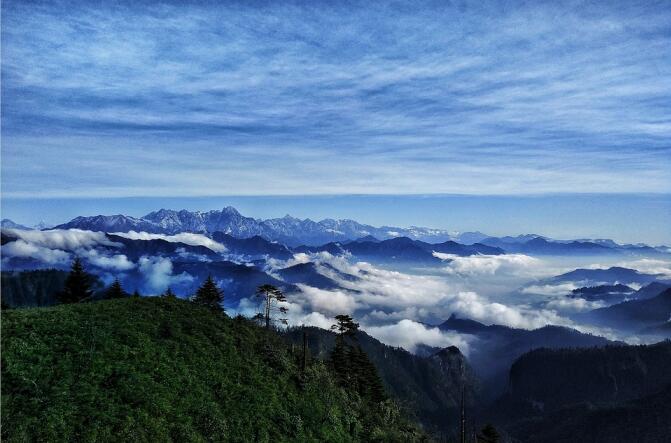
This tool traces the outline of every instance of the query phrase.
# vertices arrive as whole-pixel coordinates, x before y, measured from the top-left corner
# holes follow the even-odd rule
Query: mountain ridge
[[[527,234],[514,236],[493,237],[480,232],[455,232],[444,229],[413,226],[405,228],[384,225],[377,227],[350,219],[339,219],[327,218],[317,221],[308,218],[302,219],[287,215],[278,218],[260,219],[244,216],[233,206],[226,206],[220,210],[198,211],[163,209],[151,212],[141,217],[136,217],[120,214],[112,215],[78,216],[67,222],[57,225],[54,229],[66,229],[75,228],[87,230],[109,232],[124,232],[135,231],[170,235],[182,232],[210,234],[220,232],[239,238],[259,236],[271,241],[279,241],[290,247],[323,245],[328,243],[351,241],[367,237],[385,240],[401,237],[433,243],[454,241],[467,245],[477,244],[502,249],[508,253],[524,253],[540,255],[590,254],[599,255],[614,252],[636,254],[654,254],[668,252],[663,246],[653,247],[642,244],[631,244],[621,245],[609,239],[556,240],[536,234]]]

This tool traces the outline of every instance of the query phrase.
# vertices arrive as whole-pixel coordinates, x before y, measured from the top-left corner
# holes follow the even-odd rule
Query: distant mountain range
[[[607,284],[594,286],[586,286],[572,290],[568,297],[571,298],[580,298],[589,301],[596,301],[619,302],[623,301],[636,292],[633,288],[618,282],[617,284],[611,285]]]
[[[42,221],[38,222],[37,224],[31,227],[26,226],[15,222],[9,219],[2,219],[0,222],[0,227],[5,228],[11,229],[32,230],[39,230],[48,229],[52,226]]]
[[[409,239],[432,243],[455,242],[466,245],[478,244],[499,249],[508,253],[521,253],[537,255],[600,255],[617,253],[650,254],[668,253],[668,247],[653,247],[641,244],[620,245],[609,239],[585,240],[554,240],[535,234],[528,234],[515,237],[492,237],[477,231],[460,233],[447,230],[413,226],[406,228],[387,226],[376,227],[347,219],[326,219],[319,221],[295,218],[289,215],[280,218],[258,219],[245,216],[229,205],[221,210],[197,211],[160,209],[139,218],[121,214],[115,215],[79,216],[54,228],[61,229],[78,229],[111,233],[132,231],[159,234],[174,234],[183,232],[202,233],[208,235],[220,232],[235,238],[249,238],[257,236],[292,247],[326,245],[330,243],[343,243],[361,239],[375,241],[405,237]],[[1,222],[3,228],[32,229],[6,219]],[[45,224],[34,227],[42,230]]]
[[[593,269],[579,268],[569,272],[556,276],[536,281],[529,284],[523,291],[533,293],[532,287],[544,287],[559,286],[568,283],[580,284],[583,288],[578,291],[569,293],[573,297],[580,296],[587,299],[590,298],[584,296],[586,291],[601,292],[608,292],[608,286],[625,285],[647,285],[658,280],[664,280],[666,276],[662,274],[647,274],[633,269],[616,266],[604,269],[599,268]],[[614,289],[619,289],[626,292],[627,290],[621,286]],[[600,286],[605,286],[602,288],[596,288]]]
[[[553,255],[557,256],[568,255],[606,255],[616,253],[629,253],[645,255],[654,255],[667,252],[665,247],[657,248],[642,244],[632,245],[620,245],[611,240],[553,240],[545,237],[533,235],[523,235],[516,237],[489,237],[478,241],[483,244],[501,248],[509,253],[521,253],[535,255]]]
[[[234,208],[229,206],[222,209],[203,212],[182,210],[178,211],[163,209],[148,214],[140,218],[123,215],[79,217],[55,227],[61,229],[76,228],[80,229],[107,232],[125,232],[132,231],[154,233],[173,234],[181,232],[208,233],[221,232],[239,238],[258,236],[271,240],[278,241],[290,246],[307,245],[318,245],[336,241],[346,241],[368,236],[373,236],[379,239],[386,239],[405,236],[410,238],[428,241],[464,240],[473,241],[488,237],[480,233],[453,234],[446,230],[417,227],[403,228],[386,226],[375,227],[350,220],[325,219],[317,222],[309,219],[299,219],[288,215],[284,217],[264,220],[243,216]]]
[[[592,324],[628,331],[635,334],[645,334],[658,336],[662,338],[671,338],[671,329],[667,326],[671,325],[671,285],[651,284],[658,291],[657,295],[647,298],[637,298],[635,293],[633,299],[611,306],[595,310],[575,316],[579,319]]]
[[[347,252],[360,259],[384,262],[439,263],[443,261],[434,255],[434,252],[453,255],[466,256],[481,254],[492,255],[499,255],[505,253],[502,249],[481,244],[465,245],[452,241],[448,241],[440,243],[429,243],[404,237],[396,238],[380,241],[370,237],[364,239],[341,243],[332,242],[321,246],[302,246],[294,249],[298,252],[314,253],[319,252],[328,252],[334,254],[341,254]]]

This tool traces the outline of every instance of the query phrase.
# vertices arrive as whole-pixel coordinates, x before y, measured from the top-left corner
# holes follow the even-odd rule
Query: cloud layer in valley
[[[194,277],[185,272],[174,274],[171,257],[143,255],[135,263],[124,252],[124,245],[110,240],[105,233],[75,229],[63,230],[31,231],[11,229],[2,229],[5,233],[17,239],[2,245],[3,265],[12,259],[29,259],[34,263],[27,268],[46,266],[67,269],[75,256],[83,259],[89,271],[99,275],[107,284],[117,277],[130,278],[139,286],[145,294],[159,294],[172,285],[189,285],[195,281]],[[133,239],[148,240],[160,238],[170,241],[210,247],[215,250],[224,251],[223,246],[202,235],[186,233],[170,236],[153,235],[131,232],[122,236]],[[178,251],[177,257],[183,258],[186,253]],[[199,256],[191,254],[190,258],[200,260]],[[131,271],[136,273],[130,277]]]
[[[483,255],[475,255],[462,257],[456,255],[434,252],[433,255],[443,260],[447,260],[448,264],[445,268],[445,272],[465,276],[475,276],[499,274],[505,274],[529,277],[548,274],[547,267],[540,259],[521,254]]]
[[[203,246],[216,252],[225,252],[226,248],[223,244],[219,243],[204,235],[200,234],[184,232],[172,235],[159,234],[155,234],[144,232],[128,231],[130,232],[118,232],[112,233],[115,235],[135,240],[152,240],[159,239],[171,242],[176,242],[194,246]]]
[[[2,229],[7,233],[34,245],[52,249],[70,250],[71,251],[81,248],[90,248],[99,245],[114,247],[119,247],[123,245],[109,240],[105,233],[88,231],[76,229],[69,229],[65,230],[61,229],[42,231],[30,230]]]
[[[300,284],[300,293],[292,294],[291,303],[299,304],[305,312],[318,312],[331,317],[337,313],[358,314],[363,324],[372,325],[395,323],[405,319],[432,323],[445,320],[453,313],[489,324],[495,323],[524,328],[535,328],[550,324],[572,324],[552,310],[532,308],[523,304],[509,305],[489,299],[472,290],[465,290],[444,276],[407,273],[383,269],[366,262],[353,263],[345,256],[334,256],[325,252],[313,255],[299,254],[287,262],[273,261],[275,268],[312,261],[318,271],[338,284],[339,289],[319,289]]]

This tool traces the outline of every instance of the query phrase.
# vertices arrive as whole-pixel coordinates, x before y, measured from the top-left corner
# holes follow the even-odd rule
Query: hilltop
[[[390,401],[374,403],[336,385],[330,370],[319,360],[312,361],[303,375],[300,369],[299,356],[281,337],[241,317],[232,318],[179,299],[151,298],[122,299],[39,308],[4,311],[2,325],[2,441],[273,441],[420,441],[423,434],[401,417],[396,405]]]

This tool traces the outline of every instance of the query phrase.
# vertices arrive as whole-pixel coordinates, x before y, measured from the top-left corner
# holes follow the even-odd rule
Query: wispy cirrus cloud
[[[668,104],[671,100],[668,26],[671,22],[670,9],[651,3],[577,3],[512,5],[495,1],[472,5],[421,3],[411,10],[402,3],[319,4],[285,3],[271,5],[192,3],[187,5],[124,3],[92,6],[85,2],[30,3],[3,1],[2,99],[3,103],[3,190],[9,196],[128,196],[296,193],[373,193],[442,192],[507,194],[525,192],[667,192],[671,189]],[[70,172],[73,158],[81,168],[75,176]]]

